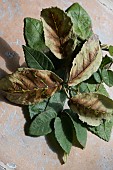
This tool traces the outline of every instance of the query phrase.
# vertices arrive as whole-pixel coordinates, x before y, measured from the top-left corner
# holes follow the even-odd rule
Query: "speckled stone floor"
[[[21,108],[13,105],[8,104],[1,96],[0,99],[0,161],[7,163],[14,162],[17,166],[17,170],[97,170],[113,170],[113,134],[112,134],[110,142],[106,143],[90,133],[88,133],[88,139],[86,147],[84,150],[77,148],[73,147],[67,162],[65,165],[61,165],[59,158],[60,158],[61,154],[59,150],[51,147],[51,143],[47,138],[43,137],[37,138],[32,138],[24,135],[24,131],[25,119]],[[23,51],[22,50],[22,45],[25,44],[23,37],[23,19],[26,17],[30,17],[39,18],[39,14],[42,8],[53,6],[57,6],[61,8],[65,9],[75,2],[74,0],[35,0],[29,0],[25,1],[21,0],[0,0],[0,77],[1,77],[16,70],[20,66],[24,63]],[[87,11],[92,18],[93,28],[94,32],[99,35],[100,39],[103,43],[112,44],[113,46],[113,4],[112,0],[92,0],[77,0]],[[107,90],[110,92],[111,97],[113,97],[113,88]],[[59,153],[59,156],[56,154]]]

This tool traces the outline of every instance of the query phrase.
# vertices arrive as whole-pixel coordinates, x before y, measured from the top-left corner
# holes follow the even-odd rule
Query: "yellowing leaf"
[[[50,71],[46,70],[39,70],[26,68],[22,68],[20,69],[14,73],[0,80],[0,90],[2,90],[5,94],[6,98],[12,102],[19,104],[29,105],[30,104],[34,104],[38,102],[40,102],[49,97],[53,95],[56,91],[61,89],[62,78],[61,80],[57,75]]]
[[[50,49],[57,58],[61,59],[65,58],[71,54],[72,54],[73,51],[76,44],[76,38],[72,30],[72,23],[70,17],[69,18],[65,12],[60,9],[56,7],[52,7],[52,8],[43,9],[41,13],[42,20],[44,29],[45,41],[46,46],[50,48]]]
[[[88,124],[92,126],[99,126],[101,123],[103,119],[110,121],[108,120],[110,120],[113,113],[113,101],[109,98],[101,94],[93,93],[81,93],[83,94],[79,94],[74,97],[70,99],[69,104],[69,105],[73,112],[77,113],[79,115],[79,119]]]
[[[89,40],[85,42],[81,50],[78,54],[74,59],[72,64],[72,68],[71,68],[69,80],[68,85],[71,86],[76,85],[82,82],[83,81],[87,80],[93,73],[97,71],[101,63],[102,59],[102,54],[99,44],[99,40],[97,35],[93,35]]]

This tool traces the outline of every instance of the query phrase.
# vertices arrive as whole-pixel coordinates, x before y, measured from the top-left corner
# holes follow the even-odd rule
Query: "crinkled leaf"
[[[107,121],[102,121],[104,122],[100,125],[96,127],[88,127],[88,131],[89,130],[100,138],[108,142],[110,139],[111,134],[113,125],[113,120],[112,118],[109,122]]]
[[[92,30],[92,25],[91,20],[88,14],[78,3],[74,3],[73,5],[69,7],[66,11],[67,12],[69,17],[71,18],[73,25],[73,29],[76,34],[82,39],[84,40],[89,38],[92,34],[93,33]]]
[[[103,69],[101,73],[102,79],[104,83],[110,87],[112,87],[113,85],[113,71],[111,70],[109,70]]]
[[[54,119],[57,115],[57,114],[53,109],[49,109],[35,117],[35,118],[32,122],[29,129],[29,134],[33,136],[39,136],[46,135],[52,131],[51,124],[52,119]]]
[[[62,116],[64,117],[62,118],[57,117],[55,120],[54,124],[55,132],[55,136],[58,142],[64,151],[68,154],[69,154],[72,146],[73,135],[73,131],[71,126],[70,121],[66,116]]]
[[[73,112],[77,113],[79,115],[79,119],[88,124],[92,126],[99,126],[102,122],[103,118],[104,119],[109,121],[110,120],[113,113],[113,101],[109,98],[104,95],[95,93],[81,93],[83,94],[79,94],[74,97],[70,99],[69,104],[69,105]]]
[[[25,68],[20,68],[19,70],[12,74],[0,80],[0,90],[4,91],[5,94],[7,99],[14,103],[27,105],[43,101],[45,99],[51,96],[58,90],[62,87],[61,86],[62,81],[57,75],[50,71],[46,70],[40,70]]]
[[[49,50],[48,49],[45,45],[44,39],[43,26],[42,22],[39,20],[32,18],[25,18],[24,27],[24,34],[27,46],[28,44],[29,46],[30,47],[36,50],[45,52]]]
[[[109,48],[109,52],[112,57],[113,55],[113,46],[110,45]]]
[[[69,86],[77,85],[78,84],[82,82],[83,81],[87,80],[93,73],[97,71],[101,63],[102,59],[102,53],[99,45],[99,41],[97,36],[95,35],[94,35],[86,42],[85,42],[81,50],[74,59],[72,65],[72,67],[70,72],[69,83],[68,81]]]
[[[25,55],[25,59],[28,66],[28,67],[42,70],[54,70],[54,66],[50,59],[42,52],[35,50],[26,46],[23,46],[24,51]]]
[[[41,15],[44,29],[45,43],[50,49],[57,58],[61,59],[65,58],[71,55],[76,45],[76,39],[74,34],[73,33],[72,28],[72,24],[71,20],[67,15],[65,12],[60,9],[56,7],[51,7],[53,8],[47,8],[42,10]]]
[[[73,118],[71,110],[67,109],[63,111],[66,112],[70,118],[72,122],[74,127],[74,131],[76,135],[76,137],[78,141],[84,149],[85,145],[86,147],[87,136],[87,132],[86,128],[81,125],[80,121],[77,116],[74,118]]]

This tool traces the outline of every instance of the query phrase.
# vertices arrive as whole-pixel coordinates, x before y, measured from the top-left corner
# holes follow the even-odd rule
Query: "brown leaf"
[[[108,121],[110,120],[112,115],[113,115],[113,101],[109,98],[101,94],[93,93],[81,93],[83,94],[79,94],[74,97],[70,99],[69,104],[69,105],[73,112],[77,113],[79,115],[79,119],[88,124],[94,126],[98,126],[102,123],[102,119],[108,120]]]
[[[85,42],[81,50],[78,54],[74,59],[72,64],[72,68],[71,68],[69,80],[68,85],[71,86],[76,85],[82,82],[83,81],[87,80],[93,73],[97,71],[101,63],[102,59],[102,53],[100,48],[98,36],[97,35],[93,35],[89,40]]]
[[[77,40],[75,34],[73,32],[72,27],[72,23],[70,17],[68,17],[66,13],[60,9],[56,7],[51,7],[53,8],[47,8],[42,10],[41,14],[44,30],[45,42],[46,46],[50,48],[50,49],[57,58],[62,59],[67,57],[71,55],[76,45]]]
[[[51,96],[57,91],[61,89],[62,78],[61,80],[57,75],[50,71],[46,70],[39,70],[26,68],[22,68],[20,69],[14,73],[0,80],[0,91],[1,89],[4,93],[7,99],[14,103],[26,105],[33,104],[41,101]]]

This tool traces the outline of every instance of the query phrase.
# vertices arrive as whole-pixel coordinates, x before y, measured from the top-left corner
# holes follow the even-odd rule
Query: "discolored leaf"
[[[42,70],[54,70],[54,66],[50,59],[42,52],[35,50],[26,46],[23,46],[24,51],[25,55],[25,59],[28,66],[28,67]]]
[[[95,134],[96,135],[100,138],[108,142],[110,139],[111,134],[113,125],[113,120],[112,118],[109,122],[107,121],[103,121],[102,124],[96,127],[88,127],[88,130]]]
[[[0,90],[4,91],[6,98],[12,102],[19,104],[27,105],[43,101],[45,99],[53,95],[56,91],[61,89],[61,85],[62,81],[57,75],[50,71],[46,70],[40,70],[25,68],[20,68],[19,70],[12,74],[0,80]]]
[[[72,122],[74,127],[74,132],[78,141],[83,148],[85,147],[87,139],[87,132],[86,128],[82,126],[78,117],[76,115],[73,119],[72,112],[72,111],[68,109],[64,110],[64,111],[67,115],[68,113],[68,115]]]
[[[111,70],[109,70],[103,69],[101,73],[102,79],[104,83],[110,87],[112,87],[113,85],[113,71]]]
[[[74,59],[72,65],[72,67],[70,72],[69,83],[68,81],[69,86],[77,85],[78,84],[83,81],[88,79],[93,73],[97,71],[101,63],[102,59],[102,53],[99,45],[99,41],[97,35],[93,35],[87,42],[85,42],[81,50]]]
[[[71,18],[73,25],[73,29],[76,34],[82,39],[84,40],[89,38],[92,34],[93,33],[92,29],[92,25],[91,20],[88,14],[78,3],[74,3],[73,5],[69,7],[66,11],[67,12],[69,17]]]
[[[52,131],[51,124],[52,119],[54,119],[57,115],[57,113],[52,109],[48,109],[50,110],[47,110],[44,112],[38,115],[32,122],[29,129],[29,134],[33,136],[39,136],[46,135]]]
[[[56,7],[51,7],[53,8],[47,8],[42,10],[41,14],[44,30],[45,39],[45,43],[50,49],[57,58],[61,59],[66,58],[66,57],[71,55],[76,45],[76,38],[74,34],[73,33],[72,28],[72,24],[71,20],[67,15],[65,12],[60,9]]]
[[[102,122],[103,118],[104,119],[109,121],[110,120],[113,113],[113,101],[109,98],[104,95],[95,93],[81,93],[83,94],[79,94],[74,97],[70,99],[69,104],[69,105],[73,112],[77,113],[79,116],[80,120],[81,120],[92,126],[99,126]]]
[[[24,23],[24,34],[27,46],[28,44],[29,46],[30,47],[36,50],[45,52],[49,50],[48,49],[45,45],[44,39],[43,26],[43,25],[41,21],[33,18],[25,18]]]
[[[71,125],[69,119],[66,117],[61,118],[57,117],[55,120],[54,124],[55,132],[55,136],[58,142],[64,151],[68,154],[69,154],[72,146],[73,134]],[[68,124],[68,129],[67,127]]]

